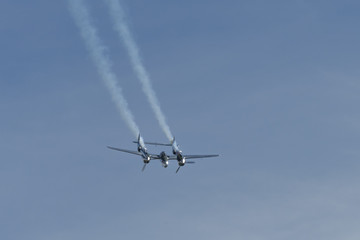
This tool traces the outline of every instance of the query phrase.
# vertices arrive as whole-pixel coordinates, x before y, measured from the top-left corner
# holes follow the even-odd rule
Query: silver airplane
[[[184,155],[180,149],[179,150],[179,146],[176,141],[174,136],[170,144],[162,143],[149,142],[145,142],[145,144],[154,145],[167,146],[171,146],[172,148],[172,154],[173,152],[174,156],[167,156],[168,158],[168,160],[177,160],[179,165],[176,171],[176,173],[179,171],[180,167],[184,166],[187,163],[196,163],[193,161],[187,161],[186,159],[205,158],[216,157],[220,156],[218,154],[206,155]],[[138,143],[140,141],[134,141],[134,143]],[[165,152],[162,152],[160,155],[163,153],[165,154]]]
[[[137,143],[137,151],[135,151],[113,147],[107,146],[110,149],[114,150],[128,153],[141,156],[143,159],[144,165],[142,169],[142,171],[144,171],[146,166],[151,160],[155,159],[160,160],[163,167],[167,168],[169,164],[169,160],[174,160],[163,151],[159,154],[149,154],[146,147],[142,137],[139,133],[138,140],[132,142]]]
[[[169,164],[169,160],[177,160],[179,165],[178,170],[177,168],[176,173],[179,171],[180,167],[185,165],[185,163],[187,163],[192,164],[196,162],[192,161],[188,161],[185,159],[197,158],[201,158],[216,157],[220,155],[182,155],[182,153],[179,149],[177,143],[176,145],[175,137],[171,143],[172,144],[167,144],[148,142],[144,142],[142,137],[141,137],[139,133],[138,140],[136,141],[132,141],[137,144],[137,150],[139,151],[134,151],[130,150],[117,148],[108,146],[108,148],[114,150],[128,153],[141,156],[143,159],[144,165],[142,169],[142,171],[144,171],[146,166],[151,160],[155,159],[160,160],[163,167],[167,168]],[[163,151],[159,154],[149,154],[146,149],[145,144],[153,145],[172,146],[173,148],[173,156],[169,156]]]

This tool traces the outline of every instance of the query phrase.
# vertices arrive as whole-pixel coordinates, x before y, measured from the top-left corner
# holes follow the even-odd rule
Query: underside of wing
[[[136,151],[129,150],[117,148],[113,147],[107,146],[108,148],[114,150],[128,153],[136,155],[142,156],[142,154]]]

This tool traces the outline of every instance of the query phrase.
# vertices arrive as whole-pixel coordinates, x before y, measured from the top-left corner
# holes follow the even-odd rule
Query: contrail
[[[164,115],[162,111],[154,90],[153,90],[149,76],[143,64],[139,53],[139,49],[136,44],[130,32],[128,25],[127,25],[125,13],[118,0],[104,0],[108,5],[110,12],[110,14],[113,20],[115,29],[118,33],[124,44],[127,50],[134,70],[142,85],[142,88],[153,110],[161,128],[169,140],[170,141],[174,138],[167,123]]]
[[[128,104],[122,93],[121,87],[117,84],[117,80],[115,75],[111,69],[111,63],[107,56],[105,55],[104,50],[105,48],[102,44],[97,34],[96,28],[91,24],[89,12],[82,0],[69,0],[70,7],[70,11],[75,21],[81,32],[81,34],[86,44],[88,50],[97,68],[98,72],[108,89],[111,95],[112,99],[115,103],[122,117],[136,138],[139,133],[139,128],[135,122],[132,114],[128,108]]]

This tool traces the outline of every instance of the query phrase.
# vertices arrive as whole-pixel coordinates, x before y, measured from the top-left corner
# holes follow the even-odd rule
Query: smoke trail
[[[123,10],[118,0],[105,0],[109,7],[111,16],[113,20],[115,29],[119,35],[122,39],[127,50],[134,70],[142,85],[142,88],[153,110],[161,128],[169,140],[170,142],[173,137],[164,115],[162,111],[154,90],[153,90],[149,76],[142,62],[139,52],[139,50],[131,34],[125,19],[125,15]]]
[[[90,19],[89,12],[82,0],[69,0],[70,7],[70,11],[75,21],[81,32],[81,34],[86,44],[88,50],[97,68],[98,72],[108,89],[111,95],[112,99],[115,103],[122,117],[125,121],[128,126],[136,137],[139,133],[139,128],[135,122],[132,114],[128,108],[128,104],[123,95],[121,87],[117,83],[116,77],[111,68],[111,62],[107,57],[104,52],[104,47],[101,42],[97,34],[96,28],[91,24]]]

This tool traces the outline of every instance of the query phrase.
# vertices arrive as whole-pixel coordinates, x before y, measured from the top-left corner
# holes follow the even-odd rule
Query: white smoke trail
[[[81,32],[81,34],[86,44],[88,50],[97,68],[99,74],[105,83],[111,95],[112,99],[115,103],[122,117],[136,138],[139,133],[139,128],[135,122],[132,114],[128,108],[128,104],[122,93],[121,87],[117,84],[117,80],[115,75],[111,69],[111,62],[107,57],[104,52],[104,48],[97,34],[96,28],[91,24],[89,12],[82,0],[69,0],[70,7],[70,11],[75,21]]]
[[[174,138],[167,123],[164,115],[162,111],[154,90],[153,90],[149,76],[142,62],[139,52],[139,50],[131,34],[125,18],[125,14],[118,0],[106,0],[110,10],[110,14],[113,20],[115,29],[118,33],[124,44],[127,50],[130,57],[133,68],[142,85],[142,88],[153,110],[161,128],[169,140],[170,141]]]

